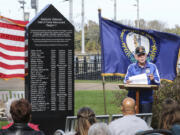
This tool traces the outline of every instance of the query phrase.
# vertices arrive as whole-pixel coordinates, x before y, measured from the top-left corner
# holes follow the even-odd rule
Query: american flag
[[[2,16],[0,16],[0,78],[4,79],[17,78],[24,78],[25,74],[25,49],[26,51],[25,42],[25,27],[28,22],[21,21],[15,20],[10,19]]]

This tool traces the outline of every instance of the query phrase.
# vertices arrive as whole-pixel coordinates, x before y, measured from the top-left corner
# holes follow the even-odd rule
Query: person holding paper
[[[140,84],[159,85],[160,83],[160,79],[158,71],[156,65],[146,60],[147,56],[145,49],[143,46],[138,46],[135,50],[135,57],[137,61],[136,63],[130,64],[127,70],[126,77],[125,75],[124,83],[129,84],[133,83],[134,84]],[[146,91],[141,91],[140,94],[140,113],[150,113],[152,112],[153,94],[153,90],[150,90]],[[128,97],[131,97],[135,99],[135,95],[136,97],[135,91],[131,90],[129,90],[128,95]],[[137,78],[137,82],[136,80]]]

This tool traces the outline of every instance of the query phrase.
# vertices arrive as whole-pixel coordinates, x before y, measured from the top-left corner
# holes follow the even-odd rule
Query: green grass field
[[[87,91],[76,91],[75,94],[75,116],[77,113],[78,109],[80,109],[80,108],[85,106],[89,107],[93,109],[97,115],[103,115],[104,113],[104,104],[103,91],[101,90],[89,90]],[[120,113],[120,108],[116,106],[116,105],[112,103],[114,99],[114,96],[115,92],[114,94],[115,90],[113,93],[113,90],[106,90],[106,100],[107,110],[107,114],[112,115],[112,114],[116,114]]]

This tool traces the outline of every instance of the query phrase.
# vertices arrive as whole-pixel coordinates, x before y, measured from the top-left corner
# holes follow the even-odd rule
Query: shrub
[[[180,76],[177,76],[175,80],[172,82],[164,81],[166,80],[161,81],[161,86],[160,84],[159,90],[155,91],[154,92],[154,97],[153,110],[152,127],[155,129],[159,128],[158,127],[159,120],[160,121],[161,121],[160,117],[161,113],[163,110],[162,111],[162,107],[161,105],[163,101],[167,98],[171,98],[175,100],[179,103],[180,103]]]
[[[125,100],[123,99],[127,97],[127,95],[128,91],[126,90],[120,90],[118,91],[113,91],[113,98],[111,102],[111,103],[116,105],[117,107],[121,107],[122,101]]]

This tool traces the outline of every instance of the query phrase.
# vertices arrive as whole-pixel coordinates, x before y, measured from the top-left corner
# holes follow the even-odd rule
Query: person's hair
[[[177,102],[174,100],[170,98],[167,98],[167,100],[166,98],[162,104],[162,108],[161,117],[160,117],[161,119],[159,121],[159,128],[164,129],[170,129],[172,126],[173,122],[175,118],[175,112],[174,114],[176,107],[177,109]]]
[[[89,128],[88,135],[111,135],[111,133],[109,129],[109,128],[106,123],[96,123],[94,124]]]
[[[174,109],[174,119],[172,121],[172,125],[177,124],[179,124],[180,126],[180,105],[176,105],[178,106]]]
[[[5,104],[5,111],[8,121],[11,122],[12,121],[12,117],[10,113],[10,107],[13,101],[17,100],[13,98],[12,99],[8,99],[8,100]]]
[[[23,99],[19,99],[21,100],[16,100],[12,102],[10,109],[10,111],[12,118],[15,123],[28,123],[30,121],[31,113],[31,106],[30,104],[27,100]]]
[[[77,122],[76,131],[76,135],[87,135],[88,133],[89,127],[96,122],[96,119],[94,111],[88,107],[84,107],[80,109],[79,110],[77,114]]]

